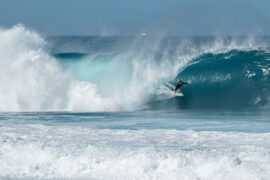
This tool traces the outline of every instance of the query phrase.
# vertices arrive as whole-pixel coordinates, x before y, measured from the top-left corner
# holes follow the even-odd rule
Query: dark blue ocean
[[[254,37],[250,36],[236,37],[180,37],[155,35],[133,36],[43,36],[20,25],[0,31],[0,179],[150,179],[251,179],[270,179],[270,37]],[[170,89],[164,84],[175,84],[180,80],[191,83],[183,88],[183,97],[174,96]]]

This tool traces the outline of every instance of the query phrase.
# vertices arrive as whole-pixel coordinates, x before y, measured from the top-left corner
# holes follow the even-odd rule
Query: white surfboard
[[[182,92],[176,91],[175,94],[173,90],[173,94],[176,96],[184,96],[184,94]]]
[[[164,85],[172,91],[173,95],[178,96],[184,96],[184,94],[182,92],[178,91],[174,92],[175,86],[169,83],[164,83]]]

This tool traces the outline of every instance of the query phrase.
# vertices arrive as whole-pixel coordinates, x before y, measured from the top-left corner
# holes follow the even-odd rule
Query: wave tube
[[[152,109],[167,109],[172,107],[181,108],[200,108],[227,107],[231,105],[237,107],[245,107],[256,104],[262,106],[266,104],[269,90],[267,83],[269,71],[268,62],[268,53],[264,50],[260,51],[254,40],[250,39],[240,40],[216,38],[209,41],[172,38],[135,38],[129,43],[123,43],[119,40],[112,44],[118,48],[109,48],[108,39],[102,39],[99,45],[94,48],[101,47],[104,42],[108,51],[94,50],[84,53],[79,53],[62,52],[51,55],[48,42],[37,33],[27,29],[20,24],[10,29],[0,30],[0,46],[1,50],[0,59],[1,68],[0,75],[0,111],[118,111]],[[162,86],[164,82],[173,82],[180,78],[192,81],[193,85],[184,88],[184,99],[172,97],[170,91]],[[233,97],[240,93],[247,93],[248,98],[237,100]],[[252,75],[256,69],[256,76]],[[252,91],[243,91],[247,88]],[[74,46],[79,47],[75,42]]]

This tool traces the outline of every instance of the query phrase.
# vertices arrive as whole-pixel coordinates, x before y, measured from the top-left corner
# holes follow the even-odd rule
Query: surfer
[[[185,84],[189,84],[191,83],[186,83],[181,80],[180,80],[176,86],[174,90],[174,94],[179,88],[180,93],[182,91],[184,83]]]

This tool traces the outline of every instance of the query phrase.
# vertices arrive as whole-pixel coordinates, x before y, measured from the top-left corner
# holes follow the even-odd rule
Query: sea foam
[[[103,130],[87,127],[87,124],[79,123],[76,125],[58,125],[50,126],[39,124],[10,125],[1,129],[0,157],[1,161],[0,166],[0,175],[1,179],[22,179],[26,178],[41,179],[246,179],[266,179],[270,176],[269,133],[214,132],[197,132],[189,130],[182,131],[174,130],[111,130],[107,129]]]
[[[1,47],[0,60],[1,67],[0,76],[0,111],[107,111],[115,111],[138,110],[148,108],[148,103],[153,97],[158,98],[172,98],[171,92],[164,88],[163,83],[169,81],[174,81],[179,73],[192,63],[195,58],[206,53],[217,54],[235,49],[252,49],[257,48],[255,41],[251,38],[239,41],[233,39],[229,40],[225,40],[221,38],[217,38],[210,42],[197,46],[189,40],[182,40],[175,46],[168,45],[164,47],[163,38],[154,38],[147,40],[139,38],[132,41],[129,46],[121,51],[116,51],[112,53],[106,53],[94,52],[79,61],[74,61],[69,64],[68,68],[64,68],[61,62],[50,54],[49,49],[50,44],[44,40],[42,36],[35,32],[26,28],[22,25],[17,25],[9,29],[0,29],[0,49]]]

